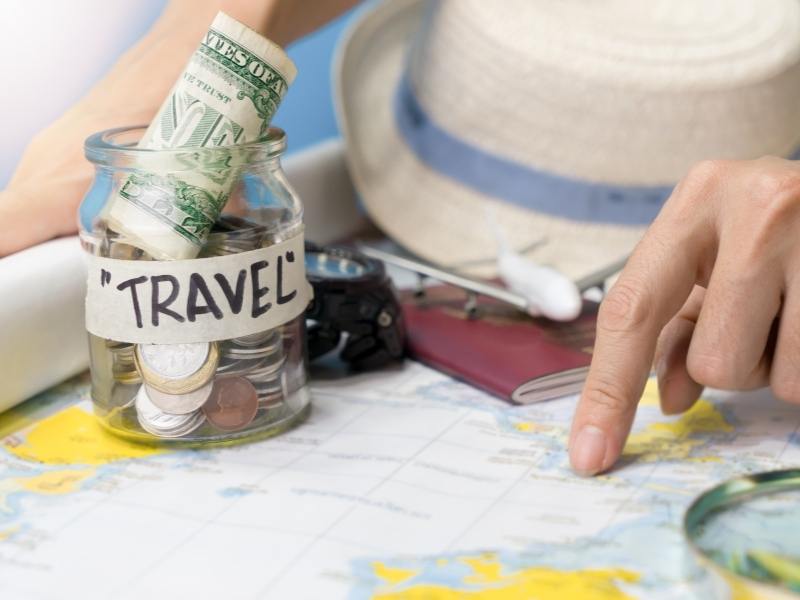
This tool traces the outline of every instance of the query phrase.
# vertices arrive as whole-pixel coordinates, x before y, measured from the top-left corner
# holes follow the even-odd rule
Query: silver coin
[[[135,403],[138,387],[134,384],[119,382],[115,382],[112,386],[111,390],[109,406],[118,410],[120,410],[131,407]]]
[[[245,376],[256,388],[260,395],[268,395],[282,391],[281,381],[279,374],[272,377],[274,378],[263,380],[255,380],[249,377]]]
[[[262,348],[236,348],[226,349],[222,356],[223,357],[230,360],[248,360],[259,359],[282,354],[282,350],[280,346],[276,345],[275,346]]]
[[[217,375],[238,375],[250,378],[251,374],[255,373],[258,378],[267,377],[278,371],[285,358],[283,351],[283,340],[280,329],[274,329],[229,340],[220,347],[221,357],[217,369]]]
[[[266,345],[272,345],[278,342],[280,337],[280,331],[275,329],[267,331],[231,339],[231,343],[235,346],[244,347],[260,347]]]
[[[250,368],[247,372],[247,376],[256,379],[270,379],[280,374],[286,361],[286,356],[282,356],[277,360],[263,359],[256,365]]]
[[[237,343],[247,345],[258,344],[266,340],[271,339],[280,333],[279,328],[274,328],[272,329],[262,330],[254,333],[237,337],[231,340]]]
[[[227,235],[211,234],[203,248],[201,255],[202,257],[221,256],[235,254],[256,249],[261,246],[261,237],[250,235],[235,236]]]
[[[127,348],[132,348],[133,344],[125,342],[122,342],[110,339],[105,339],[105,346],[113,351],[118,350],[123,350]]]
[[[139,423],[144,430],[157,437],[166,438],[174,438],[186,435],[200,427],[205,421],[205,417],[200,409],[185,415],[174,415],[163,412],[154,405],[148,395],[145,386],[141,385],[137,394],[135,404]]]
[[[111,258],[125,260],[146,260],[149,258],[146,252],[135,246],[116,241],[117,242],[111,242],[108,251],[108,257]]]
[[[229,347],[224,350],[223,356],[233,359],[242,359],[261,358],[280,353],[282,348],[280,342],[268,346],[249,348]]]
[[[282,403],[286,398],[284,391],[279,382],[275,382],[270,386],[264,386],[251,381],[258,395],[259,405],[265,407],[272,407]]]
[[[226,359],[219,364],[217,370],[217,374],[223,374],[227,375],[236,374],[244,374],[259,366],[264,360],[260,358],[247,360],[241,359]]]
[[[258,407],[265,409],[277,407],[283,403],[284,397],[283,393],[281,390],[265,393],[258,391],[258,387],[256,387],[258,394]]]
[[[117,342],[110,340],[106,340],[106,347],[117,357],[129,357],[132,361],[133,357],[134,345],[130,343]]]
[[[245,376],[251,382],[258,392],[259,396],[268,396],[283,391],[280,382],[279,377],[268,381],[256,381]]]
[[[273,352],[272,354],[261,356],[257,355],[235,356],[225,356],[220,362],[218,366],[224,369],[233,369],[245,371],[257,370],[279,363],[285,359],[285,355],[281,352]]]
[[[200,343],[168,344],[142,344],[138,346],[139,355],[149,369],[161,377],[174,380],[184,379],[192,375],[202,368],[208,358],[210,350],[210,344],[206,342]]]
[[[112,376],[118,382],[126,384],[133,384],[141,382],[141,377],[135,365],[133,344],[127,344],[115,343],[115,345],[109,345],[111,353]]]
[[[167,431],[151,430],[148,432],[162,438],[179,438],[190,434],[202,426],[206,423],[206,418],[202,411],[197,411],[191,414],[192,418],[180,427]]]
[[[213,386],[213,379],[203,386],[193,391],[183,394],[170,394],[162,392],[145,384],[146,392],[150,400],[156,407],[165,412],[171,414],[183,415],[191,413],[201,408],[208,398],[211,393]]]
[[[121,370],[114,369],[112,372],[113,377],[115,381],[120,383],[127,384],[137,383],[141,382],[141,378],[139,374],[135,369]]]
[[[282,349],[283,341],[280,335],[273,335],[268,338],[264,338],[257,344],[252,342],[244,343],[240,343],[237,341],[231,340],[222,346],[221,350],[222,354],[235,355],[268,354]]]
[[[261,364],[251,369],[247,374],[248,378],[258,380],[271,378],[281,370],[285,362],[286,356],[281,356],[276,360],[271,360],[267,359],[263,360]]]

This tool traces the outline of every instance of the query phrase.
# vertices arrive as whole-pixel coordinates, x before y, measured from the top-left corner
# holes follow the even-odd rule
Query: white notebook
[[[77,236],[51,241],[0,259],[0,411],[4,411],[31,396],[67,378],[88,368],[88,345],[84,325],[83,307],[86,272],[82,251]]]

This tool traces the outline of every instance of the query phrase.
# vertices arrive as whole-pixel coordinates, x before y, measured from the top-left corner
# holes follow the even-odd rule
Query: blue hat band
[[[402,138],[419,160],[434,170],[478,192],[526,209],[571,220],[595,223],[636,226],[648,225],[656,216],[673,189],[671,185],[652,186],[620,185],[589,182],[542,171],[490,153],[460,139],[437,125],[425,111],[417,99],[406,75],[400,81],[394,98],[394,109],[397,128]]]

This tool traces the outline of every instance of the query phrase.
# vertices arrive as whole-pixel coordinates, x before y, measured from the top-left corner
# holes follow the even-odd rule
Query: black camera
[[[364,370],[378,368],[403,357],[405,346],[405,327],[398,296],[382,262],[369,258],[354,250],[341,246],[321,247],[306,241],[305,254],[307,277],[314,290],[314,299],[307,309],[309,357],[313,360],[342,346],[340,358],[355,369]]]

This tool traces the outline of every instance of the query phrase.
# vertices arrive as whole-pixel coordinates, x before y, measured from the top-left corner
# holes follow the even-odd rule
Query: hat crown
[[[387,234],[426,259],[459,268],[491,269],[496,242],[483,216],[490,205],[513,246],[539,263],[550,265],[577,279],[627,256],[689,165],[704,158],[750,158],[765,154],[800,155],[800,2],[796,0],[484,0],[389,0],[373,5],[344,40],[337,63],[337,105],[353,180],[370,215]]]
[[[415,42],[408,77],[419,105],[438,126],[491,153],[543,170],[593,181],[621,184],[675,183],[692,163],[705,158],[745,158],[793,152],[800,140],[800,4],[794,0],[603,0],[506,0],[501,4],[475,0],[440,0],[430,5],[427,23]]]

